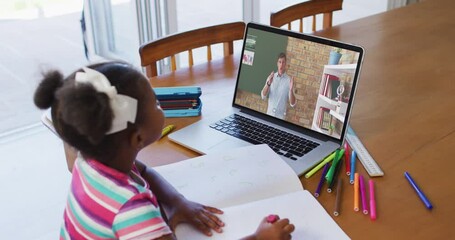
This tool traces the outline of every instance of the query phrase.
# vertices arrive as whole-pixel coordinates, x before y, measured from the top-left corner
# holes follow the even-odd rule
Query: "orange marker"
[[[357,173],[355,173],[354,178],[354,211],[359,211],[359,174]]]

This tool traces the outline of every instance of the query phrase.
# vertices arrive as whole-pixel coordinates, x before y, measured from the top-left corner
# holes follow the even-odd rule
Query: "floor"
[[[57,239],[71,176],[67,170],[61,141],[54,135],[39,123],[40,112],[33,105],[31,99],[32,94],[38,80],[39,70],[51,66],[58,66],[65,72],[85,64],[78,25],[79,13],[63,15],[53,22],[47,22],[53,29],[51,37],[54,42],[46,41],[49,37],[44,30],[45,26],[33,21],[13,27],[14,31],[5,28],[6,24],[15,24],[4,20],[0,20],[0,68],[0,197],[0,238],[21,240],[36,239]],[[363,0],[346,0],[344,9],[352,19],[384,11],[384,0],[372,0],[369,5]],[[13,44],[19,44],[18,48],[8,48]],[[42,57],[47,64],[42,66]],[[34,37],[28,41],[29,35]],[[18,66],[17,62],[25,63]]]
[[[0,139],[0,197],[0,238],[21,240],[34,239],[58,239],[59,231],[71,176],[66,167],[62,142],[44,126],[39,125],[24,131],[18,132],[13,136]],[[24,147],[28,148],[24,152]]]

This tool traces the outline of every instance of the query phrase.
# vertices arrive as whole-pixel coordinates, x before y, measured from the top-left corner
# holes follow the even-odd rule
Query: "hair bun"
[[[41,109],[46,109],[52,106],[55,99],[55,94],[57,90],[63,85],[63,74],[56,70],[52,70],[47,72],[43,73],[43,78],[36,90],[34,94],[34,102],[37,107]]]
[[[60,110],[62,120],[73,127],[80,134],[87,137],[90,142],[95,145],[101,141],[112,126],[113,112],[110,105],[109,97],[104,93],[99,92],[90,84],[78,84],[77,87],[63,87],[60,91],[59,89],[57,97],[62,107]]]

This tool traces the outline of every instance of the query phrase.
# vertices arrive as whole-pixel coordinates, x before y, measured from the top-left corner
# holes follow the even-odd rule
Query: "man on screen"
[[[294,90],[294,83],[293,78],[286,74],[286,57],[285,53],[280,53],[278,57],[277,66],[278,69],[276,73],[272,72],[267,78],[264,86],[261,92],[262,99],[268,98],[267,114],[281,119],[285,119],[286,114],[286,110],[288,102],[291,107],[295,107],[296,101]]]

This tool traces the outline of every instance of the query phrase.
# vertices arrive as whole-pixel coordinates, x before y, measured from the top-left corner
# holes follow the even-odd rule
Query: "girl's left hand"
[[[212,235],[211,229],[221,234],[224,223],[214,214],[223,214],[223,211],[213,207],[205,206],[201,204],[182,198],[178,203],[172,206],[172,209],[168,209],[167,213],[169,221],[169,226],[174,230],[177,225],[181,223],[188,223],[203,233],[208,236]]]

